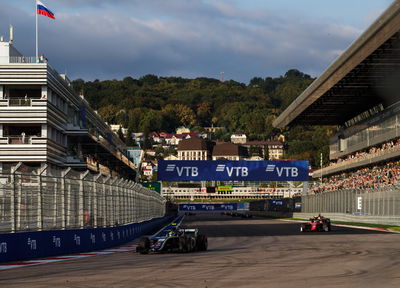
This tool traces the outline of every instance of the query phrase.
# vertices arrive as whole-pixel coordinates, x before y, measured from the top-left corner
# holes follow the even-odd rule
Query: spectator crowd
[[[323,178],[322,183],[320,181],[310,188],[309,193],[312,194],[316,194],[334,190],[349,189],[377,189],[400,183],[400,160],[396,160],[382,165],[378,165],[371,167],[362,168],[355,171],[341,173],[341,174],[325,177]],[[370,148],[366,151],[360,151],[348,156],[344,159],[340,159],[335,163],[331,163],[329,166],[331,167],[340,163],[352,160],[353,159],[360,159],[379,152],[400,147],[400,138],[394,141],[390,141],[375,147]]]
[[[340,158],[335,162],[331,162],[328,167],[332,167],[340,163],[347,162],[352,160],[355,159],[361,159],[366,158],[370,155],[372,155],[381,152],[390,150],[396,148],[400,148],[400,138],[396,140],[392,140],[376,146],[367,149],[362,151],[358,151],[352,154],[348,155],[344,158]]]

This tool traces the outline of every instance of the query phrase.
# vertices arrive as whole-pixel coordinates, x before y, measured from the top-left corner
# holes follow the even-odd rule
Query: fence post
[[[48,166],[46,163],[39,171],[38,180],[39,184],[38,195],[37,204],[38,202],[37,209],[37,228],[40,232],[43,228],[43,184],[42,177],[43,173],[47,170]]]
[[[103,175],[100,173],[94,177],[93,186],[93,192],[94,196],[93,205],[93,218],[94,216],[93,227],[96,228],[97,228],[98,207],[98,197],[99,193],[97,191],[96,187],[98,184],[98,179]]]
[[[103,179],[103,201],[104,217],[103,226],[109,226],[108,224],[111,216],[109,212],[108,214],[109,209],[110,201],[108,201],[108,195],[107,191],[106,187],[108,187],[108,191],[111,191],[110,186],[110,185],[106,183],[110,180],[111,176],[109,175],[107,175],[105,179]]]
[[[16,186],[16,179],[15,175],[17,171],[22,164],[22,162],[18,162],[15,166],[11,168],[11,179],[12,187],[10,203],[11,208],[10,211],[11,229],[11,233],[15,233],[17,228],[17,220],[16,213],[18,212],[18,208],[16,212],[15,206],[16,192],[17,187]]]
[[[129,219],[130,223],[134,223],[134,201],[134,189],[135,183],[132,181],[130,181],[129,196]]]
[[[126,201],[125,197],[126,187],[126,181],[123,179],[121,179],[120,196],[120,200],[119,204],[120,210],[120,216],[121,222],[122,224],[126,224]]]
[[[71,171],[71,167],[68,167],[68,168],[61,172],[61,186],[62,200],[62,204],[63,208],[61,218],[62,216],[62,227],[61,227],[63,230],[70,226],[70,216],[71,196],[71,190],[69,186],[66,192],[66,178],[67,174]]]
[[[135,182],[132,188],[133,192],[133,201],[132,203],[133,207],[132,205],[133,213],[133,217],[132,219],[134,223],[135,223],[139,222],[137,220],[137,216],[136,212],[137,208],[137,202],[136,198],[137,194],[136,188],[138,184],[136,183]]]
[[[116,204],[115,206],[116,201],[116,197],[118,190],[115,193],[115,185],[118,180],[118,178],[114,178],[116,179],[111,179],[110,183],[111,193],[111,213],[110,217],[111,221],[111,226],[115,226],[116,224]]]
[[[124,224],[123,223],[123,219],[121,211],[121,205],[123,192],[123,188],[121,186],[123,183],[123,179],[121,178],[119,178],[117,182],[117,187],[116,185],[117,191],[116,203],[117,211],[117,221],[118,225]]]
[[[78,202],[79,200],[78,209],[78,220],[80,227],[80,228],[84,228],[84,219],[83,214],[84,206],[83,208],[84,202],[84,178],[89,174],[89,170],[85,171],[80,174],[79,191]]]

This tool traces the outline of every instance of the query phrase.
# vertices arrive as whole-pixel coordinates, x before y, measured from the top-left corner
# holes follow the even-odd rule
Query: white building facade
[[[63,169],[67,167],[87,169],[107,175],[123,175],[133,178],[137,174],[133,163],[123,152],[124,144],[110,129],[106,123],[92,110],[86,100],[75,92],[68,78],[64,75],[60,75],[47,63],[48,59],[22,56],[10,42],[0,41],[0,171],[9,170],[11,166],[19,162],[29,165],[40,167],[47,165],[54,169]]]

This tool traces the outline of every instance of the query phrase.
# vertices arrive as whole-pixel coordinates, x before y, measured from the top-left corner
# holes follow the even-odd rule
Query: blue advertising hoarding
[[[159,181],[308,181],[308,161],[225,161],[221,160],[217,161],[192,161],[172,160],[170,161],[159,161],[158,176]]]
[[[191,212],[198,211],[210,211],[208,212],[217,211],[225,211],[235,210],[239,209],[237,203],[233,203],[215,204],[216,203],[208,204],[200,204],[194,203],[196,204],[179,204],[179,211],[193,211]]]
[[[62,230],[40,231],[24,232],[4,234],[0,234],[0,263],[8,262],[26,259],[76,253],[104,249],[121,245],[148,233],[161,225],[164,225],[173,219],[169,216],[159,218],[155,218],[151,220],[121,226],[101,228]]]

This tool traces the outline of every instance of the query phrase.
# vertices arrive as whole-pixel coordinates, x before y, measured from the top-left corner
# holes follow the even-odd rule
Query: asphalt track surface
[[[400,234],[340,227],[333,227],[333,231],[316,233],[299,233],[299,224],[260,218],[244,219],[227,216],[206,214],[187,217],[184,222],[186,227],[197,227],[208,236],[209,250],[205,252],[143,255],[131,252],[125,252],[66,261],[0,271],[0,287],[112,287],[297,287],[400,287]]]

